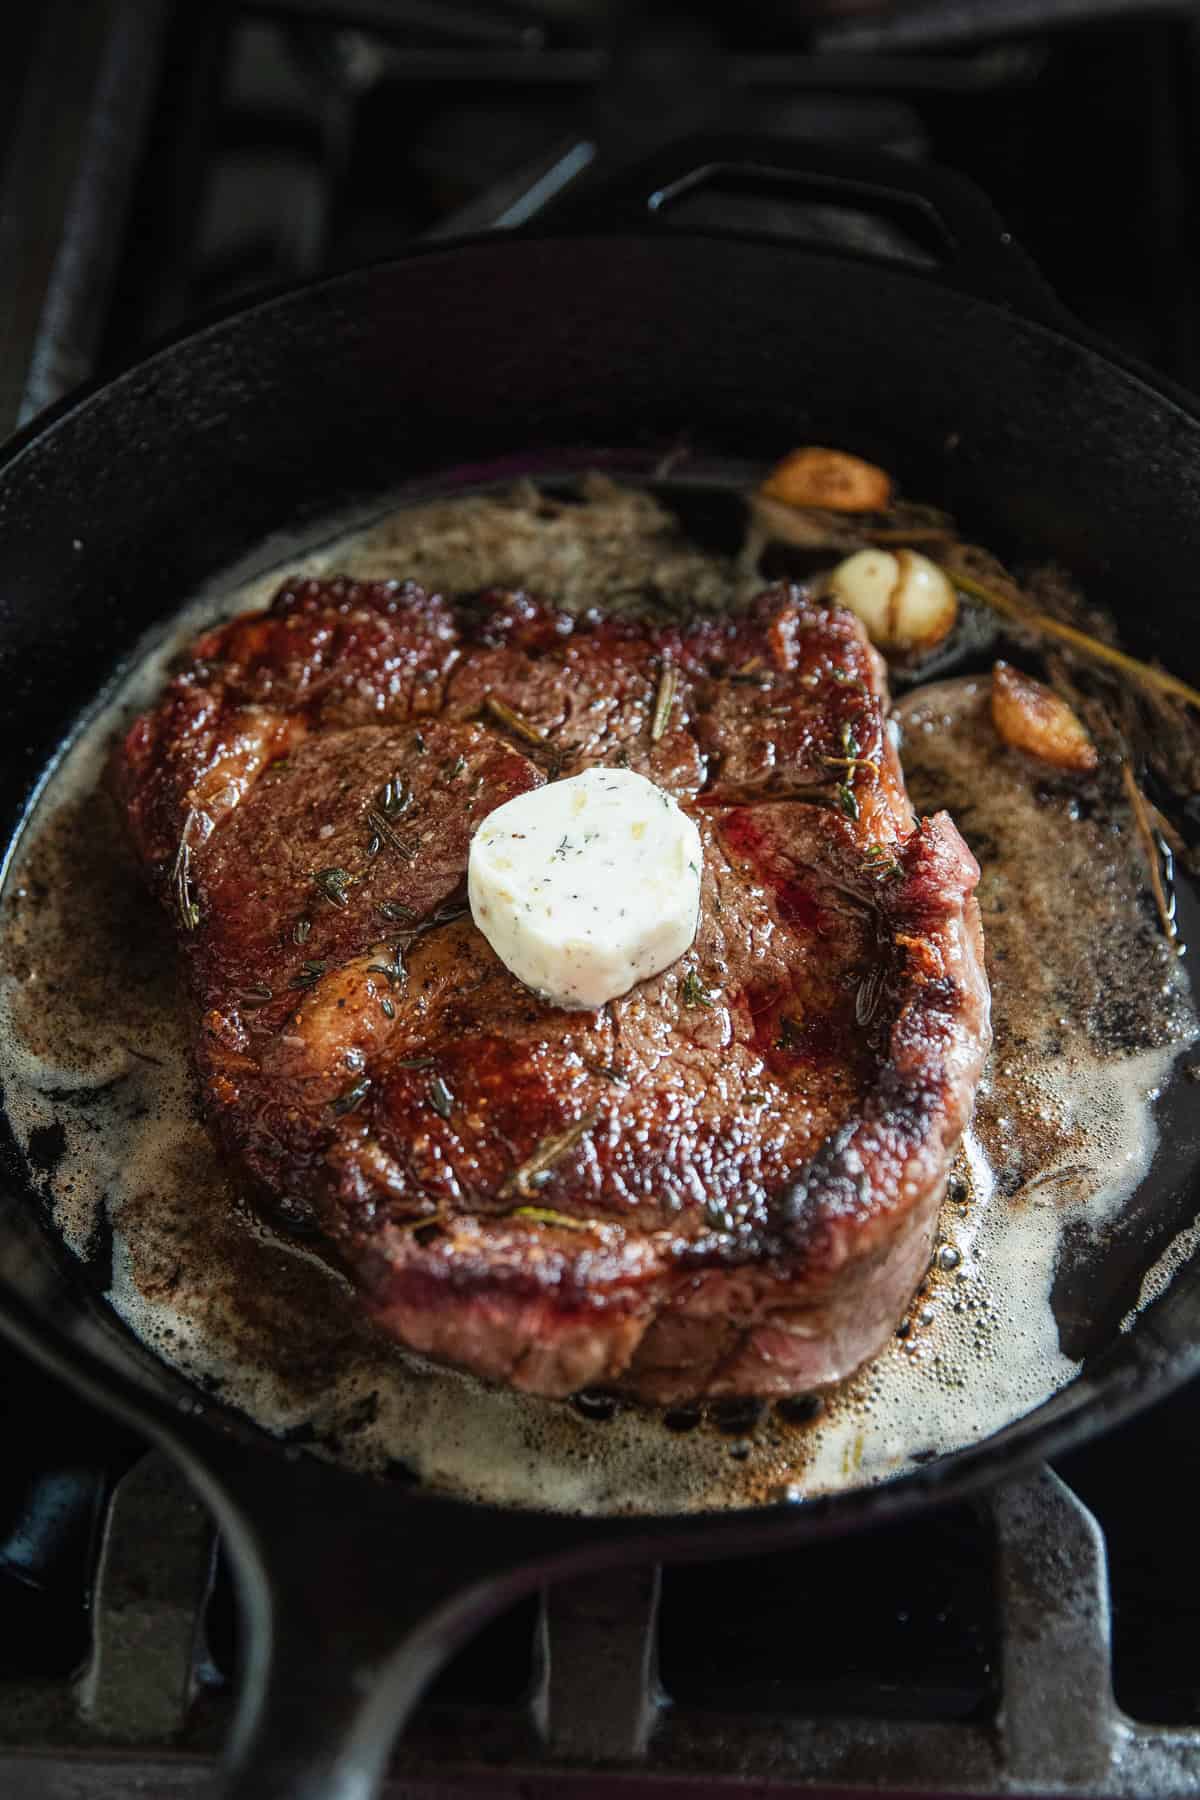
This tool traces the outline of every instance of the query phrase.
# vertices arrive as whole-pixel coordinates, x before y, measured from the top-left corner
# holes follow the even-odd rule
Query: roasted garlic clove
[[[1087,731],[1072,709],[1053,690],[1003,661],[996,662],[992,673],[991,710],[996,730],[1004,742],[1057,769],[1080,774],[1091,773],[1098,765],[1098,755]]]
[[[849,453],[818,447],[806,447],[794,451],[775,466],[759,488],[761,494],[790,506],[852,513],[885,511],[892,500],[892,481],[885,471]]]
[[[827,592],[860,617],[873,643],[884,651],[901,652],[931,649],[946,638],[957,620],[958,602],[952,582],[938,566],[915,551],[863,549],[838,564],[827,579]]]

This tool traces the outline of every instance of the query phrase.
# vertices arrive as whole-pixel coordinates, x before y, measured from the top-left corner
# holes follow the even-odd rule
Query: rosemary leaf
[[[675,699],[678,685],[678,672],[675,666],[669,662],[664,662],[660,675],[651,724],[650,736],[652,742],[659,742],[665,733]]]
[[[544,741],[544,734],[526,718],[490,692],[486,697],[484,704],[487,711],[497,722],[523,741],[533,745],[541,745]]]

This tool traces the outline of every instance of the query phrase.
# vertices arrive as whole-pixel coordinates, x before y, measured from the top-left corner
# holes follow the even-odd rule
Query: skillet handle
[[[231,1445],[204,1455],[204,1487],[217,1512],[238,1581],[244,1640],[239,1711],[214,1792],[223,1800],[370,1800],[383,1780],[394,1741],[430,1680],[473,1631],[552,1573],[587,1563],[579,1528],[569,1520],[487,1510],[426,1495],[400,1484],[371,1481],[310,1458],[246,1459]]]
[[[931,267],[938,280],[978,297],[1002,303],[1039,322],[1058,328],[1077,327],[1027,253],[1017,244],[982,191],[952,170],[882,152],[797,140],[725,136],[692,138],[678,143],[605,182],[581,183],[579,194],[558,208],[554,221],[604,230],[672,228],[674,214],[707,190],[770,201],[785,213],[789,205],[838,207],[891,226],[897,247],[895,255],[847,242],[837,252],[861,260],[913,264],[903,251],[905,240],[916,250],[917,269]],[[713,236],[763,238],[794,246],[798,235],[777,229],[756,230],[750,210],[745,227],[699,224],[692,227]]]

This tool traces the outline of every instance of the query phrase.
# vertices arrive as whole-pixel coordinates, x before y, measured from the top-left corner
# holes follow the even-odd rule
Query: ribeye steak
[[[915,821],[887,723],[885,670],[853,616],[781,585],[743,613],[683,626],[560,612],[516,592],[454,602],[406,584],[327,579],[285,586],[268,609],[212,629],[118,750],[114,776],[141,859],[175,919],[194,1011],[195,1060],[208,1121],[265,1206],[310,1231],[354,1278],[378,1324],[408,1345],[501,1382],[553,1396],[604,1383],[661,1403],[703,1395],[783,1394],[833,1383],[882,1347],[928,1265],[943,1188],[990,1039],[974,862],[947,815]],[[697,821],[705,851],[700,933],[681,962],[595,1013],[555,1011],[511,976],[473,924],[462,900],[470,835],[489,811],[525,790],[602,762],[636,769],[672,793]]]

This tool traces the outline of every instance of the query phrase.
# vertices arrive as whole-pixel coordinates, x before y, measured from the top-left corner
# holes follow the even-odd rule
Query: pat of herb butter
[[[476,830],[469,849],[468,890],[473,920],[510,972],[554,1006],[594,1010],[671,965],[691,946],[698,925],[702,852],[697,827],[667,792],[632,770],[598,767],[522,795],[493,811]]]

